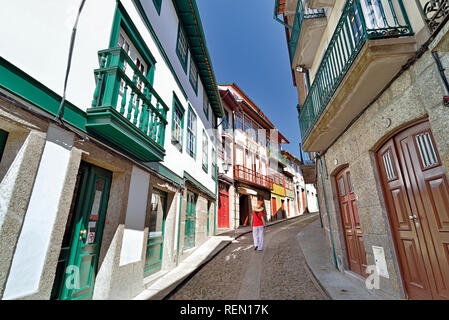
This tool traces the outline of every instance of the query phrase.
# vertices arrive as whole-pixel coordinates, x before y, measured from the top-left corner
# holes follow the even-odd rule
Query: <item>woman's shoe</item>
[[[259,247],[255,246],[254,250],[257,250],[258,248]]]

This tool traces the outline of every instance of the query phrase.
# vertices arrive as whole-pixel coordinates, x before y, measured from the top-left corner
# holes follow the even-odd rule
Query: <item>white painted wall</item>
[[[187,100],[184,96],[154,39],[135,6],[132,0],[120,0],[156,60],[154,87],[170,109],[167,115],[168,122],[165,140],[166,157],[162,164],[182,177],[185,170],[212,192],[215,192],[215,183],[211,173],[212,143],[209,139],[208,174],[202,170],[202,129],[211,129],[212,110],[209,111],[209,122],[205,116],[203,110],[203,85],[199,77],[198,94],[195,93],[189,81],[189,64],[186,74],[176,54],[176,44],[179,21],[172,1],[163,1],[160,16],[156,12],[153,1],[142,1],[146,13],[187,95]],[[71,34],[80,2],[79,0],[44,0],[40,1],[16,0],[2,2],[0,13],[0,55],[7,60],[58,94],[62,96]],[[99,68],[98,51],[108,48],[116,4],[116,0],[96,0],[86,2],[79,20],[67,91],[67,100],[83,110],[90,108],[95,87],[94,69]],[[184,127],[184,144],[182,154],[171,143],[171,134],[173,91],[177,95],[186,111]],[[195,160],[185,153],[188,103],[191,104],[197,116],[197,156]],[[207,132],[210,139],[211,133]]]
[[[20,0],[2,1],[0,13],[0,55],[7,60],[57,93],[62,96],[71,35],[80,3],[80,0],[42,0],[38,1]],[[95,86],[95,82],[93,70],[99,67],[97,51],[108,48],[115,6],[115,0],[86,1],[79,21],[72,63],[67,91],[67,100],[84,110],[90,106]]]
[[[69,164],[73,135],[55,126],[49,126],[46,142],[23,224],[17,244],[3,296],[5,300],[25,297],[38,291],[42,273],[45,265],[45,259],[50,247],[50,242],[56,218]]]
[[[150,177],[148,173],[135,166],[133,166],[131,177],[126,216],[125,222],[125,226],[120,257],[120,265],[123,265],[135,262],[140,261],[145,240],[144,237],[145,221],[147,214],[147,205]]]

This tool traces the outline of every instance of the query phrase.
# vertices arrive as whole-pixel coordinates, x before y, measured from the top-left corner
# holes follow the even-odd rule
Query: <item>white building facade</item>
[[[130,299],[186,258],[216,232],[217,190],[217,141],[214,132],[223,110],[195,0],[116,0],[87,1],[80,8],[80,1],[20,1],[3,3],[0,15],[0,34],[6,45],[0,47],[0,229],[3,235],[0,257],[0,298],[6,299]],[[77,26],[73,50],[69,50],[76,21]],[[71,61],[63,99],[68,61]]]

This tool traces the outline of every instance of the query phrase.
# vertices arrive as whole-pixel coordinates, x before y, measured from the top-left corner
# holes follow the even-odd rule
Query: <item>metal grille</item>
[[[383,158],[384,166],[386,171],[387,177],[388,180],[392,180],[396,178],[397,176],[396,171],[393,164],[390,151],[388,151],[381,157]]]
[[[449,14],[449,0],[416,0],[419,2],[421,10],[428,27],[433,33],[443,21],[445,17]]]
[[[429,133],[425,133],[416,136],[416,139],[421,158],[423,164],[425,168],[431,167],[432,166],[438,163],[437,156]]]

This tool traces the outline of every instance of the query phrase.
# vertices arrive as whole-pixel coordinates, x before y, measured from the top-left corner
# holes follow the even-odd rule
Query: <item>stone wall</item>
[[[341,221],[334,176],[345,166],[349,166],[353,185],[357,197],[357,204],[361,227],[363,232],[368,265],[374,264],[373,250],[371,246],[381,246],[385,249],[389,278],[381,278],[380,289],[399,298],[404,296],[399,269],[381,185],[381,181],[376,167],[375,152],[390,136],[402,128],[420,119],[428,118],[444,166],[449,170],[449,108],[443,106],[442,101],[445,91],[438,71],[430,52],[428,51],[392,83],[375,102],[370,105],[366,110],[333,144],[322,156],[324,182],[326,187],[327,205],[323,196],[321,170],[318,166],[318,189],[321,193],[320,204],[324,226],[328,232],[328,238],[330,245],[333,238],[336,253],[341,259],[344,269],[348,268]],[[449,54],[444,52],[438,52],[444,67],[449,69]],[[327,212],[329,210],[331,221],[331,226],[329,226]],[[445,75],[449,77],[449,71]]]

